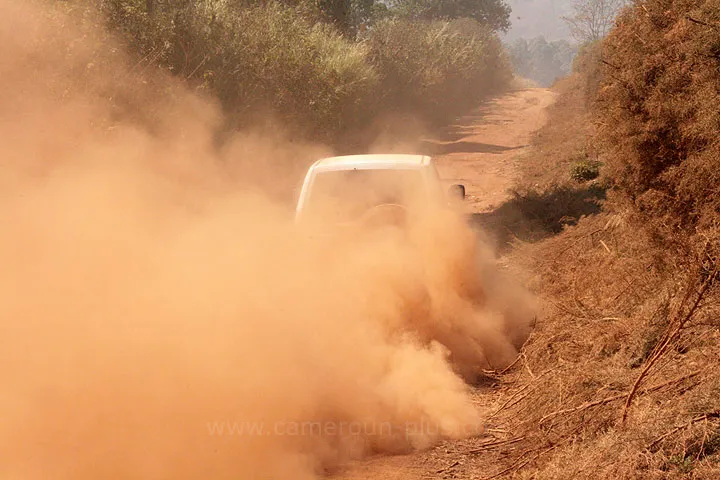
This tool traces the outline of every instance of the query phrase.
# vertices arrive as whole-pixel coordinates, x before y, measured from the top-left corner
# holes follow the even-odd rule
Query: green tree
[[[509,18],[511,9],[503,0],[393,0],[391,4],[392,8],[398,15],[414,19],[433,20],[447,20],[461,18],[470,18],[497,31],[507,31],[510,26]]]
[[[373,15],[375,2],[374,0],[312,0],[317,9],[326,20],[333,24],[342,32],[346,34],[354,35],[365,26],[371,23]]]

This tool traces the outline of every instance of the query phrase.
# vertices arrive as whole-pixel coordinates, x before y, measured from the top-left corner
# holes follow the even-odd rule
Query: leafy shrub
[[[592,180],[598,177],[600,173],[601,162],[591,159],[585,158],[581,160],[578,160],[571,164],[571,178],[579,182],[582,182]]]
[[[568,76],[558,79],[552,88],[557,94],[555,102],[547,108],[547,113],[550,120],[537,131],[532,139],[533,152],[532,161],[521,162],[520,167],[523,176],[531,186],[544,190],[551,188],[557,183],[573,185],[572,175],[575,164],[590,158],[599,158],[599,154],[593,140],[595,126],[592,117],[591,108],[597,94],[598,71],[599,57],[598,44],[581,47],[573,61],[572,73]]]
[[[285,127],[291,134],[337,144],[349,132],[362,130],[387,112],[415,114],[421,122],[443,120],[469,106],[482,95],[492,92],[509,80],[509,70],[495,32],[471,20],[423,22],[384,19],[364,30],[358,39],[341,33],[323,12],[320,3],[307,1],[265,2],[206,0],[180,0],[173,2],[138,0],[95,0],[112,30],[120,35],[136,58],[136,70],[160,67],[197,89],[208,92],[222,105],[229,123],[226,128],[241,128],[269,118]],[[76,5],[85,5],[84,0],[76,0]],[[360,25],[370,25],[367,17]]]
[[[599,40],[591,43],[584,44],[579,50],[573,61],[573,71],[583,83],[584,95],[584,107],[589,110],[594,107],[597,96],[600,90],[603,76],[602,66],[602,44]]]
[[[428,20],[444,20],[464,18],[474,20],[494,30],[506,32],[510,27],[510,19],[511,7],[503,0],[392,0],[393,12],[398,16],[404,18]]]
[[[377,84],[378,76],[373,66],[367,61],[367,46],[349,41],[330,25],[313,22],[298,9],[272,2],[266,4],[233,8],[228,3],[209,0],[199,0],[153,12],[153,25],[145,23],[147,13],[137,16],[135,9],[119,20],[118,26],[128,36],[146,39],[135,46],[142,57],[153,56],[160,66],[210,92],[219,99],[231,119],[240,126],[253,121],[255,112],[268,112],[304,133],[325,138],[341,129],[345,118],[356,117],[365,106]],[[145,35],[133,33],[140,28]]]

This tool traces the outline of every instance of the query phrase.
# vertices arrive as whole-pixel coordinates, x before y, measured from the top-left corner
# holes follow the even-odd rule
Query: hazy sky
[[[569,31],[561,16],[568,14],[572,0],[505,0],[512,7],[511,19],[512,27],[503,40],[510,41],[520,38],[530,39],[542,35],[549,41],[569,38]]]

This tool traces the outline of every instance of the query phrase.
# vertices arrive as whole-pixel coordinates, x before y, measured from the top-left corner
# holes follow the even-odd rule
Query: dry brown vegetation
[[[543,299],[544,314],[515,367],[499,376],[501,393],[490,421],[503,426],[500,442],[480,450],[500,462],[496,474],[521,478],[622,478],[631,479],[676,478],[714,479],[720,477],[720,292],[718,288],[718,204],[720,157],[717,142],[720,82],[718,49],[720,5],[716,1],[694,2],[651,0],[639,2],[624,14],[608,39],[579,58],[581,67],[559,86],[561,98],[551,111],[549,125],[538,134],[525,178],[530,185],[516,202],[552,198],[553,192],[564,189],[576,200],[582,187],[568,176],[573,160],[581,153],[605,164],[598,184],[610,190],[600,212],[564,228],[560,234],[533,244],[519,243],[512,257],[530,273],[529,282]],[[534,226],[547,238],[558,212],[567,210],[567,196],[549,203]]]
[[[534,288],[544,298],[544,313],[513,374],[504,377],[508,390],[502,400],[508,402],[498,415],[512,426],[512,435],[525,438],[519,446],[529,452],[522,462],[541,452],[544,457],[537,471],[541,478],[682,478],[691,471],[698,478],[716,478],[718,471],[718,396],[720,392],[720,374],[717,367],[719,301],[704,288],[709,285],[698,274],[697,265],[688,264],[686,258],[663,257],[665,250],[652,247],[652,239],[628,210],[607,205],[604,213],[581,220],[577,226],[567,227],[561,235],[535,245],[526,246],[515,253],[517,259],[536,273]]]
[[[608,156],[607,173],[619,186],[645,218],[653,223],[658,234],[682,248],[689,235],[696,243],[705,244],[710,236],[717,243],[720,215],[720,138],[720,111],[717,107],[720,99],[720,3],[716,0],[693,0],[679,1],[657,0],[644,2],[629,10],[620,18],[617,27],[605,43],[603,52],[606,81],[598,99],[600,128],[599,143]]]

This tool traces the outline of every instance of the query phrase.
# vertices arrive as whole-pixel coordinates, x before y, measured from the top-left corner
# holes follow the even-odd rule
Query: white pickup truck
[[[523,293],[498,272],[493,261],[485,254],[472,228],[462,228],[462,220],[455,215],[427,215],[425,213],[442,211],[466,196],[463,185],[451,185],[449,192],[444,188],[432,159],[422,155],[377,154],[333,157],[320,159],[309,168],[299,194],[295,218],[299,225],[309,226],[314,238],[335,238],[335,232],[344,240],[349,235],[351,249],[355,249],[354,241],[369,238],[410,240],[405,247],[412,252],[411,262],[420,264],[417,276],[405,278],[400,288],[404,300],[399,303],[408,309],[404,327],[426,340],[434,339],[451,351],[451,360],[457,371],[471,381],[485,368],[501,369],[511,364],[529,333],[534,316],[530,302]],[[333,252],[343,255],[347,250],[333,246]]]
[[[308,170],[298,199],[295,218],[298,223],[312,217],[321,218],[325,221],[344,223],[377,216],[404,216],[408,207],[430,202],[440,205],[447,204],[451,199],[463,199],[466,191],[463,185],[452,185],[448,195],[444,190],[432,158],[424,155],[394,154],[367,154],[330,157],[318,160]]]
[[[340,234],[349,233],[352,239],[363,239],[365,233],[375,232],[374,227],[410,225],[411,229],[399,232],[410,232],[408,248],[418,253],[417,260],[424,263],[421,275],[408,280],[411,284],[404,291],[435,302],[434,310],[422,302],[404,301],[400,303],[409,308],[406,327],[425,339],[434,339],[449,349],[454,367],[468,380],[473,380],[485,368],[501,369],[513,363],[534,322],[534,313],[529,296],[496,271],[494,262],[483,253],[473,230],[460,228],[455,215],[423,215],[430,210],[441,210],[465,197],[464,185],[452,185],[446,193],[431,157],[419,155],[375,154],[333,157],[320,159],[309,168],[300,192],[296,210],[296,221],[302,224],[329,226],[334,235],[336,225]],[[420,229],[413,229],[408,216],[413,217],[417,213]],[[443,319],[425,318],[432,310]],[[425,305],[418,310],[412,310],[416,305]],[[399,233],[392,228],[385,233]],[[413,233],[425,232],[414,238]],[[322,228],[312,233],[326,231]]]

